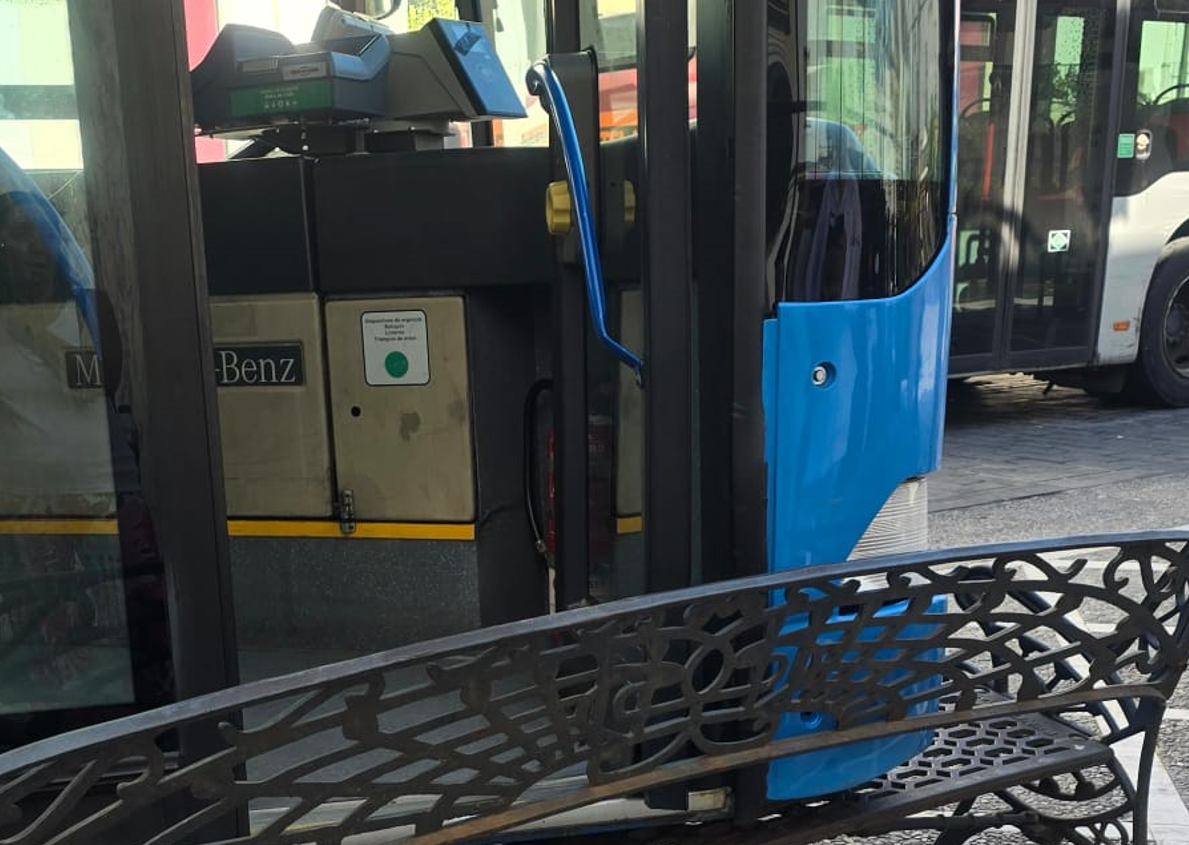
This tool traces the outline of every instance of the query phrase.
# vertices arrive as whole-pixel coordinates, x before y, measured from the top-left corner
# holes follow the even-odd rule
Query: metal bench
[[[39,742],[0,755],[0,841],[6,845],[209,842],[295,843],[392,842],[440,843],[572,832],[609,806],[623,806],[668,785],[694,784],[696,802],[684,812],[655,811],[633,838],[714,843],[793,843],[897,829],[935,829],[946,844],[995,826],[1012,825],[1037,842],[1146,841],[1147,797],[1161,716],[1189,657],[1185,604],[1189,599],[1188,535],[1136,534],[872,560],[759,577],[621,601],[442,639],[251,684]],[[775,758],[923,731],[935,732],[927,750],[870,784],[812,800],[744,806],[716,775],[754,768]],[[221,750],[178,761],[160,749],[162,737],[218,723]],[[780,716],[812,712],[836,719],[835,729],[776,739]],[[1117,749],[1133,736],[1140,743],[1138,773],[1131,778]]]

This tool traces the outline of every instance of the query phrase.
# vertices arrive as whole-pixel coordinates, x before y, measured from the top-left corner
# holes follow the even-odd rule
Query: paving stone
[[[950,391],[941,469],[930,477],[930,511],[937,513],[1055,495],[1067,491],[1093,489],[1119,490],[1122,483],[1189,474],[1189,410],[1154,409],[1101,402],[1077,390],[1056,388],[1046,391],[1046,385],[1026,376],[998,376],[973,379]],[[1181,517],[1172,524],[1189,522],[1189,509],[1178,508]],[[1093,525],[1086,525],[1075,533],[1092,533]]]
[[[1023,376],[979,378],[950,391],[942,465],[929,479],[930,544],[937,548],[1189,526],[1189,410],[1152,409],[1104,403],[1075,390],[1056,388],[1046,392],[1044,384]],[[1161,733],[1158,753],[1183,801],[1189,797],[1189,720],[1167,720]],[[1169,705],[1189,710],[1189,681],[1183,681]],[[1093,625],[1093,610],[1087,608],[1087,622]]]

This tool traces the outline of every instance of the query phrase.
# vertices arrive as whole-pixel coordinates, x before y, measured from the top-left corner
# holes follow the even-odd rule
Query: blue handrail
[[[640,357],[628,349],[610,335],[606,325],[606,308],[602,272],[585,169],[579,139],[570,108],[562,86],[550,63],[545,59],[534,63],[527,75],[526,81],[530,93],[540,98],[543,106],[552,117],[560,139],[576,218],[578,223],[592,324],[599,339],[620,361],[633,370],[638,385],[643,385],[643,363]]]

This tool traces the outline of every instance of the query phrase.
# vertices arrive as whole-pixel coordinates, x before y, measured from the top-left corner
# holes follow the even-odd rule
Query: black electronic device
[[[392,52],[389,69],[388,117],[398,120],[431,119],[474,121],[496,118],[523,118],[527,114],[519,95],[507,75],[483,26],[474,22],[434,18],[418,31],[389,36]]]
[[[479,23],[436,18],[414,32],[393,34],[377,22],[336,9],[320,17],[311,44],[295,45],[277,32],[232,23],[223,28],[208,54],[191,74],[196,123],[205,135],[265,135],[283,127],[341,126],[377,134],[415,130],[448,134],[448,123],[526,117],[524,104],[508,76],[484,28]]]
[[[386,39],[380,33],[364,33],[297,47],[279,33],[240,24],[229,24],[220,32],[208,54],[191,74],[196,122],[204,133],[211,134],[297,121],[336,122],[383,116],[390,50]]]

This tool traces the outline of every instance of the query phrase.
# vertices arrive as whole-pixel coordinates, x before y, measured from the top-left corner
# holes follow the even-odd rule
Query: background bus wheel
[[[1180,246],[1165,256],[1154,272],[1142,315],[1139,354],[1128,382],[1128,392],[1140,400],[1173,407],[1189,407],[1189,243]]]

